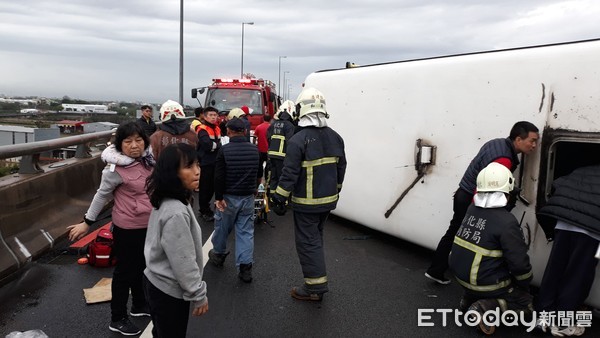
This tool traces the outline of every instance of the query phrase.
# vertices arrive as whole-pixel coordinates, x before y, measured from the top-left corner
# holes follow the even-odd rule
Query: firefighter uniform
[[[296,247],[304,277],[304,288],[311,293],[321,295],[328,291],[326,268],[324,259],[323,236],[323,227],[329,213],[336,207],[346,168],[346,162],[343,139],[332,129],[328,127],[304,127],[289,140],[282,173],[275,194],[287,199],[290,195],[294,214]]]
[[[295,127],[291,121],[292,119],[291,115],[286,112],[288,111],[281,111],[278,116],[279,119],[272,123],[267,130],[268,150],[267,154],[270,164],[270,174],[268,179],[270,191],[274,191],[277,187],[279,178],[283,168],[283,162],[286,155],[287,142],[289,141],[294,134]]]
[[[511,310],[520,311],[532,311],[532,298],[528,291],[532,275],[532,270],[527,253],[527,247],[517,219],[505,207],[507,203],[507,196],[514,187],[514,179],[508,168],[493,162],[480,172],[476,179],[478,192],[473,203],[468,208],[460,227],[455,236],[449,261],[450,267],[459,283],[466,293],[460,303],[463,311],[467,308],[483,312],[499,307],[501,311]],[[485,333],[490,334],[494,331],[493,327],[480,326]]]

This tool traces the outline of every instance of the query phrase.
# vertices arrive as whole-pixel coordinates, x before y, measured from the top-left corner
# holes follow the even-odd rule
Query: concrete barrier
[[[71,159],[43,167],[45,173],[34,175],[26,175],[18,174],[6,177],[0,178],[0,280],[6,277],[42,254],[53,246],[56,240],[67,235],[66,227],[81,221],[100,183],[101,173],[104,166],[99,157],[100,153],[95,153],[91,158],[79,159]]]

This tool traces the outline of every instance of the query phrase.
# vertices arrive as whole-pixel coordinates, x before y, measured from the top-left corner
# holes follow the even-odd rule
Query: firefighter
[[[286,150],[287,144],[293,135],[294,135],[295,127],[292,122],[293,118],[292,115],[295,114],[295,105],[293,101],[287,99],[280,107],[276,116],[276,121],[271,124],[267,131],[267,139],[269,148],[267,154],[270,168],[270,172],[268,182],[269,191],[274,192],[277,186],[279,178],[282,172],[284,159],[286,155]]]
[[[472,203],[468,208],[461,225],[455,236],[449,261],[450,267],[465,292],[460,304],[460,311],[472,310],[481,314],[499,308],[501,313],[507,310],[522,311],[529,313],[533,310],[532,297],[529,293],[529,285],[532,278],[532,270],[527,252],[528,249],[517,219],[507,209],[509,194],[514,189],[514,179],[510,170],[501,164],[493,162],[479,172],[477,179],[477,192]],[[480,321],[477,328],[489,335],[495,331],[495,327]]]
[[[272,208],[279,216],[286,212],[286,202],[290,195],[294,214],[295,236],[296,248],[304,278],[304,285],[291,289],[291,297],[301,300],[321,301],[324,293],[328,291],[328,281],[325,264],[323,242],[323,226],[330,212],[336,207],[345,173],[346,163],[343,138],[327,125],[328,116],[323,93],[313,88],[306,88],[300,94],[296,103],[296,109],[299,116],[299,125],[303,128],[288,141],[283,170],[277,187],[271,198]]]

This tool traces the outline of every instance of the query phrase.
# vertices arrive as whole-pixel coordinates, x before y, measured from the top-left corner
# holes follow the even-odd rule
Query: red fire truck
[[[198,95],[206,93],[204,107],[211,106],[219,110],[221,118],[227,115],[231,109],[247,106],[250,112],[248,118],[251,123],[251,129],[254,130],[256,126],[263,122],[264,115],[268,115],[273,116],[279,107],[279,102],[274,83],[268,80],[258,79],[219,79],[212,79],[213,83],[207,87],[193,88],[191,94],[192,98],[198,99]]]

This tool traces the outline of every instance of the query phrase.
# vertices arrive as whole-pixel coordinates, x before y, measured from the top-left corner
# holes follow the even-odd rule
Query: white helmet
[[[480,171],[477,177],[477,192],[499,192],[510,193],[514,187],[514,179],[510,170],[503,165],[496,162],[493,162]]]
[[[162,122],[169,121],[173,115],[178,119],[182,119],[186,117],[183,108],[180,104],[172,100],[168,100],[162,104],[160,111],[160,118]]]
[[[328,117],[326,109],[326,105],[324,96],[318,89],[312,88],[305,88],[299,95],[296,101],[297,110],[298,118],[301,118],[306,115],[311,113],[320,112],[324,114]]]
[[[234,108],[232,109],[231,109],[227,116],[227,120],[230,120],[237,117],[238,118],[240,118],[242,116],[246,115],[244,111],[242,109],[238,108]]]
[[[296,106],[294,102],[290,100],[285,100],[279,107],[276,115],[275,115],[278,120],[281,112],[285,111],[294,119],[295,115]]]

